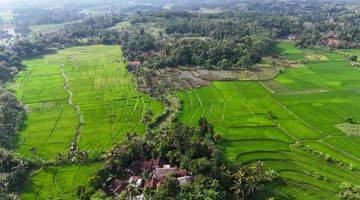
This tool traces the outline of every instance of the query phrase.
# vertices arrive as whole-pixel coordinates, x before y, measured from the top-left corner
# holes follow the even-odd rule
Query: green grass
[[[356,172],[335,165],[302,150],[289,146],[299,140],[313,149],[330,155],[341,162],[360,167],[360,137],[353,136],[349,137],[334,125],[344,123],[347,117],[352,117],[356,122],[360,122],[360,97],[359,93],[360,85],[360,71],[353,69],[344,56],[339,53],[297,49],[289,42],[280,42],[278,48],[280,54],[290,60],[299,61],[314,54],[326,57],[326,61],[313,60],[298,68],[290,68],[272,81],[258,82],[214,82],[209,86],[188,91],[178,92],[183,104],[183,109],[179,117],[180,121],[195,127],[200,117],[205,117],[213,124],[215,131],[223,137],[221,145],[224,149],[227,159],[234,162],[245,164],[259,160],[264,161],[266,165],[278,171],[286,181],[286,185],[275,186],[276,196],[280,198],[299,199],[335,199],[339,183],[346,182],[360,185],[360,174]],[[319,180],[312,176],[313,173],[320,173],[325,175],[329,180]],[[268,119],[267,114],[270,110],[276,119]]]
[[[99,152],[108,150],[113,144],[118,142],[126,132],[135,131],[142,134],[146,129],[140,120],[147,107],[151,107],[157,115],[162,111],[161,103],[152,99],[148,96],[137,92],[131,78],[125,67],[125,62],[122,57],[119,46],[99,46],[75,47],[58,51],[57,53],[38,58],[28,59],[23,62],[28,67],[18,75],[15,82],[10,87],[16,90],[16,95],[28,109],[28,116],[25,122],[25,126],[20,135],[17,152],[29,157],[35,156],[28,150],[34,146],[36,150],[36,156],[46,160],[53,159],[57,153],[66,153],[76,132],[78,121],[78,117],[74,107],[68,103],[69,94],[64,89],[64,79],[61,74],[60,67],[64,65],[65,72],[69,80],[69,90],[73,91],[73,103],[80,107],[84,122],[78,143],[79,149],[89,151],[91,156],[97,156]]]
[[[101,163],[94,163],[92,164],[59,166],[49,167],[42,168],[37,171],[33,173],[31,180],[25,184],[25,187],[21,196],[22,200],[47,199],[78,199],[76,193],[78,186],[87,184],[91,175],[103,164]]]

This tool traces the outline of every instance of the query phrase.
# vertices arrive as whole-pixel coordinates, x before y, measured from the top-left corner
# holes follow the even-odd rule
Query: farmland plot
[[[66,153],[72,144],[81,150],[88,150],[91,156],[95,156],[102,152],[107,150],[115,143],[119,141],[126,132],[134,131],[144,133],[144,126],[140,121],[147,106],[153,109],[155,114],[161,113],[162,105],[148,96],[137,92],[135,88],[130,75],[125,68],[125,64],[118,46],[98,46],[74,47],[59,51],[55,54],[47,55],[43,57],[31,59],[24,61],[27,69],[19,74],[16,80],[10,87],[15,89],[17,97],[25,104],[28,110],[28,117],[25,122],[24,130],[20,134],[17,152],[29,157],[36,157],[47,160],[52,159],[59,153]]]
[[[360,140],[358,136],[348,135],[336,127],[337,124],[346,123],[346,119],[350,117],[356,122],[360,122],[360,96],[356,92],[360,87],[360,71],[353,69],[343,56],[337,53],[321,52],[297,49],[293,47],[292,43],[283,42],[279,44],[283,56],[291,60],[309,59],[302,67],[289,69],[272,81],[256,82],[215,82],[210,86],[191,90],[178,93],[183,103],[183,109],[179,118],[184,123],[192,126],[196,125],[200,117],[205,117],[214,127],[215,131],[222,136],[222,145],[229,160],[243,164],[254,162],[259,160],[264,161],[266,165],[277,171],[286,181],[285,185],[274,186],[277,191],[276,195],[293,199],[336,199],[337,188],[343,181],[359,185],[360,173],[351,167],[360,168]],[[327,161],[327,156],[335,161]]]
[[[96,157],[110,148],[122,138],[126,132],[133,132],[144,133],[145,128],[141,121],[141,117],[147,108],[152,108],[155,114],[161,113],[163,109],[161,103],[152,99],[148,96],[137,92],[131,78],[125,67],[125,63],[118,46],[98,46],[74,47],[58,51],[57,53],[23,61],[27,68],[18,75],[15,82],[7,87],[14,89],[17,97],[27,108],[28,114],[17,144],[17,152],[27,157],[43,160],[54,160],[58,154],[65,154],[71,149],[88,150],[90,157]],[[101,167],[103,162],[84,164],[74,164],[44,167],[33,172],[23,191],[22,199],[76,199],[76,190],[78,186],[86,184],[91,174]]]
[[[78,186],[84,185],[88,183],[90,177],[103,163],[91,163],[93,164],[80,165],[76,165],[54,166],[42,168],[35,172],[34,173],[31,180],[26,184],[23,192],[21,198],[25,200],[44,199],[78,199],[76,193]]]

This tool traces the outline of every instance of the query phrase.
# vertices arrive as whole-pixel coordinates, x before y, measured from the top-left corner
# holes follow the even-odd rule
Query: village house
[[[159,156],[158,158],[149,160],[136,160],[128,167],[127,172],[131,175],[127,181],[123,182],[117,179],[113,182],[110,190],[108,192],[112,193],[116,198],[126,186],[131,186],[140,189],[144,188],[148,188],[155,189],[165,183],[166,176],[173,175],[177,180],[179,185],[185,185],[192,182],[192,176],[185,170],[181,170],[176,166],[172,167],[172,166],[168,164],[164,164],[163,160]],[[145,180],[140,177],[139,174],[144,173],[149,173],[150,177],[149,179]],[[137,199],[144,199],[140,194]]]
[[[178,181],[180,186],[188,184],[192,182],[192,177],[190,176],[183,176],[185,177],[181,177],[177,178]]]
[[[137,176],[131,176],[128,181],[128,184],[136,188],[141,188],[143,181],[144,180]]]
[[[166,175],[171,174],[175,174],[177,172],[177,168],[173,167],[172,167],[169,165],[164,165],[164,167],[162,168],[157,167],[154,171],[154,173],[153,177],[157,179],[162,179],[166,177]]]

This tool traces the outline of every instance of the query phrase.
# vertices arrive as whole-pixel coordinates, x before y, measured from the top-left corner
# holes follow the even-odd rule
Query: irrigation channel
[[[69,88],[69,80],[64,69],[64,65],[62,63],[60,69],[63,78],[64,80],[64,90],[67,91],[68,95],[69,95],[68,100],[68,104],[72,106],[76,111],[78,119],[78,123],[75,134],[70,147],[70,152],[73,151],[77,150],[77,143],[79,139],[81,134],[81,130],[84,124],[83,116],[81,112],[80,106],[74,104],[73,99],[73,94],[71,90]]]

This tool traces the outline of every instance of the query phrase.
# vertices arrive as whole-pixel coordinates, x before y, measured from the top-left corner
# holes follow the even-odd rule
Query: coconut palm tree
[[[233,187],[229,188],[234,192],[234,196],[238,199],[244,199],[246,195],[245,194],[245,185],[247,181],[247,175],[246,171],[247,171],[246,167],[241,167],[233,176],[234,180],[234,184]]]
[[[139,192],[137,188],[130,185],[128,185],[125,189],[123,194],[125,195],[123,197],[127,200],[132,200],[135,196],[139,194]]]
[[[260,180],[264,178],[265,176],[264,163],[260,161],[256,162],[252,165],[250,167],[251,173],[254,177],[255,179]]]

